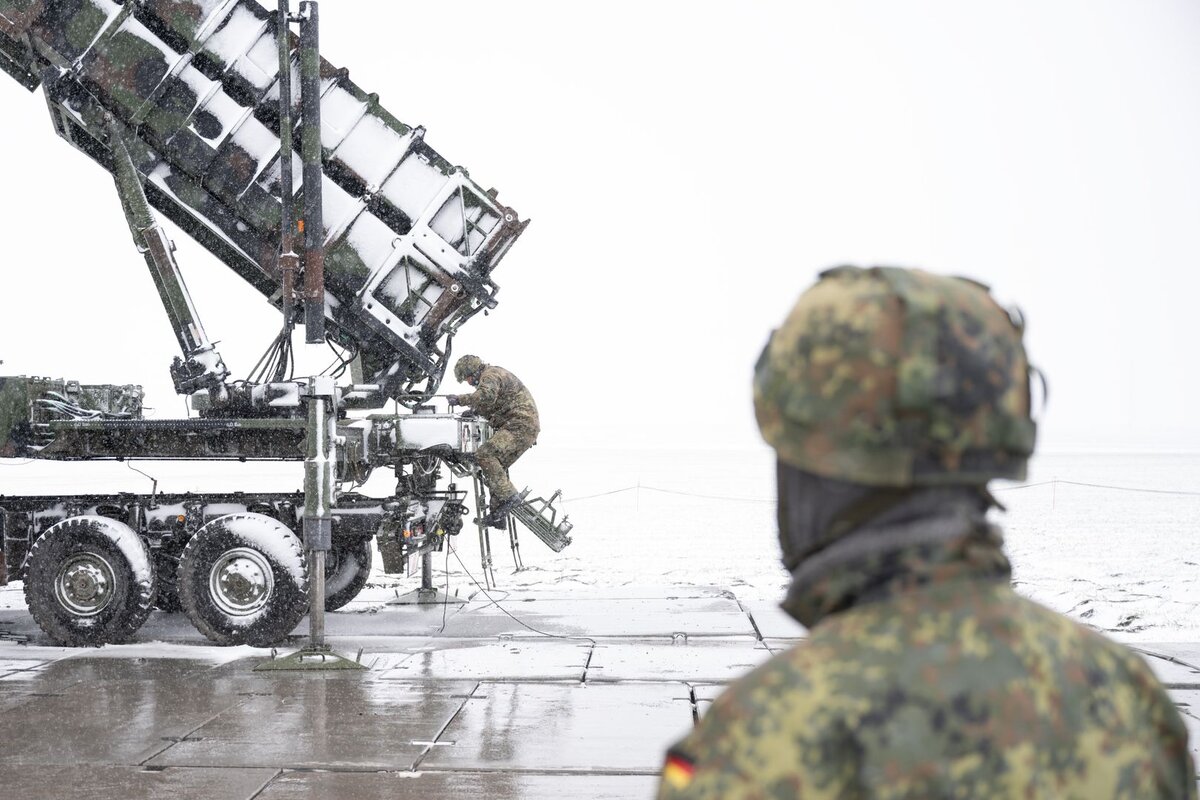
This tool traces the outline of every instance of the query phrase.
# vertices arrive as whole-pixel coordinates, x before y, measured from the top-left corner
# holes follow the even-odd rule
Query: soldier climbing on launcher
[[[492,437],[478,449],[476,457],[482,479],[489,492],[489,512],[483,523],[498,528],[506,527],[508,514],[521,500],[526,492],[519,493],[509,478],[508,470],[517,459],[536,443],[540,427],[536,405],[530,392],[514,374],[501,367],[487,364],[476,355],[463,355],[455,364],[454,373],[456,380],[466,382],[476,390],[468,395],[447,395],[448,404],[468,407],[483,416],[493,427]]]

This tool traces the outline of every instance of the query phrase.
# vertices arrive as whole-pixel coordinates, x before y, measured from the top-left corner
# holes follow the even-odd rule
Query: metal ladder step
[[[510,512],[512,516],[555,552],[560,552],[573,541],[569,534],[574,525],[565,514],[562,519],[558,521],[558,510],[552,505],[561,495],[561,490],[557,490],[548,500],[539,497],[526,500],[514,506]]]

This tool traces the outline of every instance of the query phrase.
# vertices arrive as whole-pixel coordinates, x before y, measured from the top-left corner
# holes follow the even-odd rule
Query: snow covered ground
[[[641,587],[714,586],[732,590],[743,602],[773,602],[780,598],[788,579],[779,564],[775,534],[773,462],[770,452],[558,450],[538,446],[513,468],[514,481],[544,495],[563,488],[563,508],[575,524],[573,545],[556,555],[526,531],[519,537],[525,570],[516,575],[504,533],[491,536],[498,590],[594,596],[634,591]],[[997,495],[1009,508],[995,517],[1005,531],[1019,591],[1106,632],[1147,641],[1200,641],[1200,455],[1087,454],[1037,456],[1024,487],[996,483]],[[0,492],[147,490],[150,481],[119,464],[60,464],[0,462]],[[140,463],[134,466],[159,478],[163,490],[293,488],[299,485],[299,465],[224,464],[202,476],[192,465]],[[454,542],[454,552],[435,557],[435,582],[461,594],[472,594],[481,575],[478,537],[469,526]],[[378,575],[363,599],[382,599],[416,586],[416,578],[396,580]],[[0,591],[0,608],[21,603],[20,593]],[[381,473],[368,488],[387,492],[390,479]]]
[[[1200,455],[1085,454],[1037,456],[1023,485],[995,483],[996,495],[1008,509],[993,516],[1005,533],[1018,591],[1100,629],[1148,640],[1200,640]],[[525,561],[539,571],[503,578],[503,582],[543,581],[590,590],[637,584],[726,586],[743,599],[777,601],[788,580],[779,563],[775,534],[773,460],[768,450],[739,453],[539,453],[536,449],[514,469],[517,480],[540,488],[562,486],[568,497],[582,498],[565,504],[577,526],[576,542],[557,557],[534,541],[524,544]],[[589,495],[632,486],[632,490],[584,500]],[[498,551],[497,564],[507,563]]]

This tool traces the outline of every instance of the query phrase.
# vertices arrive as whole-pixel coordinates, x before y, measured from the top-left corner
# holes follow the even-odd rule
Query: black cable
[[[494,599],[465,566],[455,548],[452,553],[467,576],[492,604],[496,606],[500,611],[523,627],[534,633],[550,638],[555,638],[567,640],[581,640],[590,642],[593,646],[597,645],[596,640],[590,637],[582,636],[573,636],[549,633],[535,628],[526,623],[502,607],[498,601]]]
[[[132,415],[128,412],[109,412],[98,409],[86,408],[71,400],[64,394],[49,390],[44,397],[35,400],[36,405],[47,410],[52,414],[56,414],[76,420],[87,419],[129,419]]]
[[[151,502],[151,508],[156,507],[157,503],[156,499],[158,482],[156,478],[141,470],[133,466],[132,462],[126,460],[125,463],[126,467],[144,476],[152,481]]]
[[[291,340],[291,330],[285,327],[284,331],[280,335],[280,362],[274,376],[276,382],[291,378],[294,371],[294,353]]]
[[[321,373],[323,375],[329,374],[334,368],[342,363],[343,355],[339,353],[334,346],[332,340],[328,337],[325,338],[325,343],[334,356],[334,361],[329,364]]]
[[[437,632],[441,633],[445,630],[446,623],[448,600],[449,579],[448,562],[451,546],[450,542],[444,539],[444,543],[446,550],[444,567],[445,583],[445,587],[443,599],[443,612],[441,625]]]
[[[269,360],[274,350],[278,340],[277,336],[264,352],[258,361],[251,370],[248,375],[246,380],[250,383],[256,382],[256,378],[260,375],[260,369],[265,363],[269,364]]]
[[[351,348],[344,348],[340,353],[335,346],[331,337],[326,337],[325,342],[328,347],[335,357],[335,362],[326,367],[322,374],[330,374],[335,379],[341,377],[349,365],[358,355],[358,350]]]
[[[320,373],[322,375],[330,375],[338,363],[338,359],[336,357],[335,360],[327,365]]]

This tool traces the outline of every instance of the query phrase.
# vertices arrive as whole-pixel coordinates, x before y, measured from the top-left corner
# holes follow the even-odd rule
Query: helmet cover
[[[1023,479],[1037,431],[1030,415],[1029,366],[1022,342],[1023,325],[997,304],[985,286],[974,281],[908,269],[839,267],[822,273],[817,283],[803,293],[779,329],[772,333],[755,367],[754,406],[762,434],[783,462],[815,474],[866,485],[896,487],[947,484],[982,484],[993,478]]]

